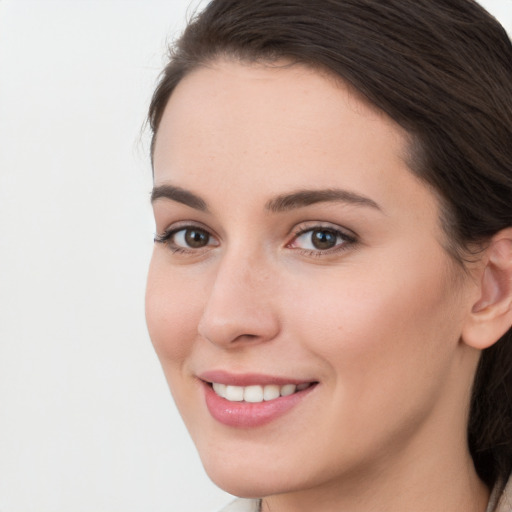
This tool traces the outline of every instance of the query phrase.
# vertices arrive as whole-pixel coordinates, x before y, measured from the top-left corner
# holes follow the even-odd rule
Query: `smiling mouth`
[[[255,428],[263,426],[278,419],[307,399],[319,384],[319,381],[296,381],[292,379],[253,374],[232,374],[222,371],[210,371],[199,375],[203,386],[206,407],[213,418],[220,423],[231,428]]]
[[[315,382],[303,383],[297,385],[293,384],[275,385],[277,384],[243,386],[229,385],[213,382],[209,383],[216,395],[231,402],[242,402],[255,403],[268,402],[283,397],[295,394],[305,390],[315,385]]]

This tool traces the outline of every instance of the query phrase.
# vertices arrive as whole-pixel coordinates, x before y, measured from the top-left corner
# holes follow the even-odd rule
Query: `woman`
[[[387,511],[500,512],[512,510],[511,490],[505,487],[512,465],[511,339],[512,305],[512,46],[501,26],[472,0],[251,0],[215,0],[192,21],[176,45],[153,98],[149,116],[153,134],[154,191],[152,195],[157,231],[147,287],[147,318],[150,334],[174,397],[210,477],[224,490],[244,498],[225,510],[300,511]]]

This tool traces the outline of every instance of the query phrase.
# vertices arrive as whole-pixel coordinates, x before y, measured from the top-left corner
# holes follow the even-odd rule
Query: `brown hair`
[[[175,87],[188,72],[219,57],[248,61],[272,62],[283,58],[326,70],[345,81],[404,128],[411,136],[411,170],[432,187],[441,198],[443,226],[450,242],[447,249],[462,266],[469,246],[484,242],[501,229],[512,225],[512,45],[502,26],[473,0],[214,0],[189,23],[184,33],[171,50],[170,60],[163,72],[150,106],[149,121],[153,132],[152,153],[163,111]],[[475,379],[468,430],[469,447],[478,473],[489,485],[506,478],[512,469],[512,329],[494,345],[483,352]]]

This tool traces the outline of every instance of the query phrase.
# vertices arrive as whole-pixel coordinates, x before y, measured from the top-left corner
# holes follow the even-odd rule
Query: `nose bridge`
[[[260,341],[271,340],[277,333],[280,327],[272,298],[274,294],[271,264],[263,254],[233,248],[222,256],[218,264],[216,271],[199,325],[199,334],[213,343],[220,345],[230,345],[235,342],[245,340]]]
[[[237,283],[241,284],[245,290],[251,289],[253,293],[257,293],[263,297],[270,292],[270,283],[271,265],[267,258],[262,251],[251,251],[247,254],[243,249],[239,250],[234,250],[223,263],[222,270],[226,275],[228,282],[231,278]],[[223,278],[221,274],[218,278],[220,282]]]

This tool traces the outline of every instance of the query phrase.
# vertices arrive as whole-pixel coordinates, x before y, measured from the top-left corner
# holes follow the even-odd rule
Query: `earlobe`
[[[462,337],[463,342],[472,347],[482,350],[492,345],[502,337],[512,326],[512,228],[508,228],[496,234],[491,240],[482,257],[482,266],[478,276],[478,287],[479,291],[478,298],[473,305],[469,316],[463,328]]]

